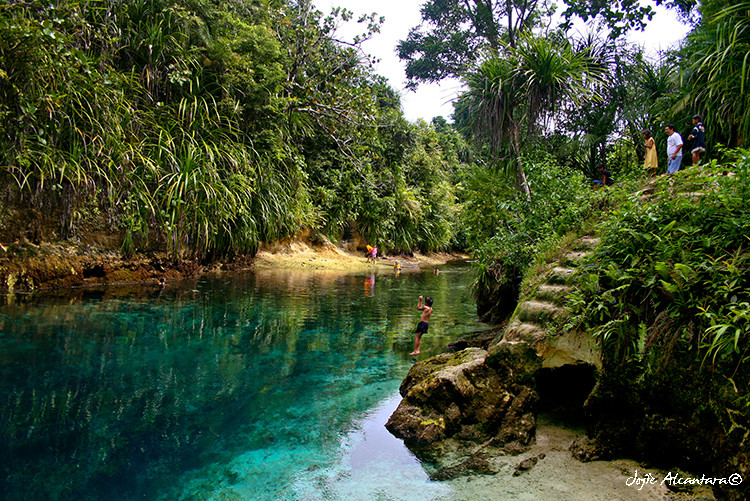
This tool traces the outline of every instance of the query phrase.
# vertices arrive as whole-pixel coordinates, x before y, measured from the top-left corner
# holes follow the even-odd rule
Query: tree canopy
[[[253,252],[261,242],[292,236],[305,227],[334,240],[353,237],[375,241],[384,249],[431,250],[452,246],[452,190],[447,183],[454,165],[442,167],[451,152],[427,145],[435,142],[421,125],[408,124],[403,118],[398,94],[373,69],[360,44],[378,31],[381,19],[374,14],[354,19],[352,13],[338,8],[326,17],[307,0],[292,1],[274,0],[232,1],[221,4],[199,0],[62,1],[52,4],[33,0],[23,3],[0,1],[0,165],[5,197],[3,227],[10,238],[42,238],[30,227],[54,227],[52,238],[69,238],[97,228],[112,228],[123,235],[123,253],[165,247],[174,255],[194,255],[205,258],[235,252]],[[358,23],[363,33],[350,42],[340,41],[335,29],[340,22]],[[26,224],[10,224],[16,218]]]
[[[406,39],[398,43],[397,50],[400,58],[406,62],[406,73],[410,88],[415,88],[421,82],[435,82],[451,76],[459,76],[476,62],[485,49],[497,51],[505,44],[514,47],[520,34],[538,18],[539,0],[427,0],[422,7],[423,24],[411,29]]]

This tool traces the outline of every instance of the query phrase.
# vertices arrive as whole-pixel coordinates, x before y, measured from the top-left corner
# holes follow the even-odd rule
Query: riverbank
[[[340,247],[327,242],[315,246],[302,238],[264,245],[255,255],[236,255],[204,264],[194,258],[174,258],[163,252],[140,253],[124,258],[118,250],[78,245],[66,242],[36,244],[24,241],[0,246],[0,289],[10,292],[117,284],[156,283],[163,278],[168,282],[200,275],[207,272],[253,269],[276,269],[322,271],[341,273],[355,273],[381,269],[392,269],[397,261],[401,264],[403,272],[435,267],[455,259],[468,259],[466,255],[441,253],[428,255],[388,256],[378,258],[375,263],[368,263],[363,252],[351,247]]]
[[[383,268],[392,269],[396,263],[400,263],[402,271],[417,270],[421,268],[435,267],[456,259],[468,259],[468,256],[462,254],[436,253],[425,255],[417,253],[410,255],[381,256],[373,263],[367,261],[363,252],[358,252],[354,249],[342,248],[329,243],[317,246],[312,245],[304,241],[295,240],[286,242],[267,245],[263,246],[255,256],[253,260],[253,266],[259,269],[290,269],[347,272],[357,272]]]
[[[569,446],[584,435],[584,431],[562,425],[541,415],[536,432],[536,443],[525,453],[518,455],[499,455],[490,457],[489,462],[495,474],[487,475],[469,475],[446,482],[454,492],[449,501],[469,501],[477,499],[492,501],[510,500],[581,499],[593,501],[630,500],[634,501],[681,500],[707,501],[715,499],[709,485],[681,484],[687,478],[701,478],[701,475],[689,474],[680,470],[667,471],[648,467],[636,461],[628,459],[582,462],[572,457]]]

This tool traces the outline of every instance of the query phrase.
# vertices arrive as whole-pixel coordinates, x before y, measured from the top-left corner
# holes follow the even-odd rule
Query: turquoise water
[[[453,266],[439,274],[405,272],[397,276],[387,271],[365,276],[264,271],[219,274],[167,285],[76,290],[33,296],[6,296],[0,311],[0,435],[2,442],[0,489],[6,499],[234,500],[435,499],[451,494],[443,484],[430,482],[418,461],[382,426],[399,401],[398,386],[412,365],[413,331],[418,319],[417,295],[433,296],[435,302],[430,331],[423,339],[422,358],[442,352],[446,344],[483,327],[478,321],[468,287],[471,277],[466,266]]]

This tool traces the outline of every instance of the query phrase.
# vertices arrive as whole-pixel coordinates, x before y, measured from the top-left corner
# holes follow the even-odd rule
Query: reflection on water
[[[308,500],[338,499],[352,501],[369,501],[374,499],[427,501],[445,498],[450,492],[449,488],[429,480],[428,476],[402,442],[391,435],[383,425],[397,406],[401,398],[398,392],[394,392],[363,417],[344,438],[341,443],[341,460],[323,471],[313,471],[300,475],[292,487],[295,499]]]
[[[431,273],[349,275],[273,272],[222,274],[169,285],[78,290],[39,296],[8,296],[0,311],[0,436],[5,450],[0,458],[0,487],[6,499],[337,499],[359,484],[364,485],[387,466],[396,488],[398,471],[420,486],[429,483],[410,455],[382,428],[400,383],[413,362],[408,357],[419,312],[415,308],[418,295],[430,295],[436,300],[430,333],[424,338],[423,357],[440,352],[446,344],[468,332],[480,329],[467,287],[470,277],[465,268],[454,268],[436,276]],[[405,497],[403,492],[387,499],[426,499]],[[400,467],[411,460],[412,469]]]

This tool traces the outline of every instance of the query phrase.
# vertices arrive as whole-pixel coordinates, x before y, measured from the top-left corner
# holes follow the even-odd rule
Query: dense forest
[[[14,244],[67,243],[76,252],[116,252],[125,258],[151,252],[204,263],[255,253],[262,244],[303,236],[313,241],[371,243],[392,254],[452,250],[470,253],[475,261],[475,293],[481,310],[506,299],[512,311],[527,271],[570,236],[593,235],[602,241],[568,299],[569,325],[590,332],[604,345],[605,373],[665,379],[707,377],[706,391],[722,398],[722,412],[730,408],[731,429],[746,433],[732,442],[745,444],[750,400],[750,253],[750,2],[674,0],[652,2],[670,7],[692,29],[672,50],[655,55],[626,41],[626,33],[647,26],[654,12],[650,2],[569,0],[558,6],[536,0],[425,0],[422,20],[395,49],[406,64],[408,89],[454,76],[464,82],[452,116],[411,123],[405,119],[396,86],[374,71],[374,60],[361,48],[388,22],[374,13],[358,17],[343,8],[322,14],[310,0],[0,0],[0,257],[6,258]],[[682,173],[651,179],[644,169],[644,130],[651,130],[659,152],[659,173],[666,172],[666,124],[672,124],[685,140]],[[706,149],[700,165],[692,165],[690,136],[695,113],[706,123]],[[600,163],[615,177],[615,186],[593,189]],[[345,40],[336,33],[344,23],[360,26],[360,36]],[[676,359],[687,372],[658,372]],[[572,28],[576,20],[586,21],[588,32]]]
[[[403,118],[398,91],[372,70],[373,59],[362,50],[362,43],[376,35],[384,20],[374,13],[357,18],[343,8],[324,16],[309,0],[193,1],[142,0],[130,1],[5,1],[0,2],[0,226],[3,241],[90,241],[92,234],[112,233],[122,255],[152,250],[208,261],[232,254],[254,253],[259,245],[308,232],[312,239],[355,240],[377,244],[388,253],[456,249],[471,252],[479,259],[478,293],[499,281],[515,286],[537,252],[611,203],[609,194],[589,189],[598,164],[605,164],[623,187],[644,177],[642,129],[650,129],[661,148],[666,143],[664,124],[671,123],[687,139],[693,114],[701,113],[707,126],[708,160],[715,162],[736,157],[750,134],[749,4],[722,1],[669,3],[693,31],[673,51],[653,57],[623,39],[627,31],[644,27],[654,10],[621,2],[607,6],[576,0],[565,3],[560,25],[549,22],[555,10],[545,3],[523,1],[487,2],[426,1],[422,8],[423,21],[395,48],[406,63],[409,88],[451,76],[462,78],[465,90],[454,104],[453,123],[441,117],[412,124]],[[356,23],[362,34],[347,42],[336,35],[341,23]],[[589,32],[569,29],[574,19],[588,20]]]
[[[355,45],[336,42],[334,31],[337,22],[352,19],[349,12],[337,11],[325,18],[307,2],[257,1],[220,3],[149,1],[128,2],[2,2],[0,24],[0,120],[2,124],[3,232],[7,241],[26,236],[30,239],[71,239],[85,231],[117,230],[122,236],[122,253],[163,247],[173,254],[209,258],[233,252],[252,252],[261,243],[292,236],[305,227],[336,240],[354,233],[390,249],[427,251],[452,246],[455,198],[452,192],[468,149],[455,131],[408,123],[402,117],[397,93],[372,71],[358,44],[379,28],[374,15],[360,20],[364,33]],[[18,234],[52,220],[54,233],[48,235]],[[34,214],[16,214],[27,207]]]
[[[362,50],[362,43],[376,36],[384,20],[375,13],[359,17],[340,7],[325,16],[308,0],[195,0],[1,1],[0,15],[0,242],[104,242],[94,235],[115,235],[106,242],[125,256],[155,250],[202,261],[255,252],[260,244],[305,234],[314,240],[370,242],[389,253],[454,249],[472,253],[477,261],[476,297],[496,301],[497,284],[513,294],[534,258],[569,232],[585,230],[622,202],[622,194],[645,183],[643,129],[652,130],[660,155],[667,139],[663,127],[670,122],[687,139],[693,114],[700,113],[708,127],[704,164],[742,172],[750,129],[750,4],[721,1],[667,3],[693,29],[672,51],[654,56],[625,41],[624,35],[648,24],[654,9],[622,1],[606,6],[583,0],[566,0],[557,24],[550,22],[556,9],[544,2],[427,0],[422,7],[422,20],[395,49],[406,65],[409,89],[450,76],[462,79],[465,89],[455,102],[452,123],[442,117],[410,124],[403,116],[398,92],[372,69],[374,60]],[[597,164],[605,164],[618,182],[615,190],[591,190]],[[348,41],[336,35],[343,22],[360,27],[361,34]],[[747,226],[742,196],[733,217],[741,230]],[[730,248],[739,253],[745,244],[740,231]],[[587,32],[570,29],[577,18],[587,21]],[[691,164],[687,143],[684,168]]]
[[[706,114],[710,158],[720,157],[719,145],[743,145],[750,129],[747,81],[747,4],[676,2],[673,6],[695,28],[679,49],[654,60],[623,40],[622,34],[649,21],[651,9],[634,10],[627,1],[607,8],[571,1],[561,18],[599,19],[598,29],[572,38],[567,27],[549,24],[551,10],[536,2],[462,2],[430,0],[423,7],[424,23],[398,45],[412,87],[448,76],[462,77],[467,89],[455,104],[454,124],[438,117],[430,124],[405,121],[396,91],[373,68],[361,42],[376,35],[383,20],[374,13],[354,20],[352,13],[339,8],[326,17],[308,1],[261,0],[224,2],[147,0],[103,2],[0,2],[0,150],[3,242],[69,239],[100,230],[119,233],[123,255],[152,248],[207,259],[232,253],[252,252],[262,243],[296,235],[304,228],[335,241],[356,236],[390,251],[457,249],[515,255],[521,268],[535,243],[590,208],[586,186],[601,162],[621,178],[640,175],[641,129],[652,128],[658,144],[664,144],[663,123],[674,122],[686,137],[693,112]],[[343,22],[360,23],[362,34],[348,42],[337,39],[336,28]]]

